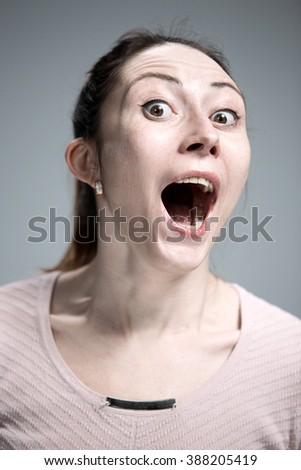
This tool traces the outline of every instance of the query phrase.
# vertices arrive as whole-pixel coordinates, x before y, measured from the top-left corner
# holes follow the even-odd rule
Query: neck
[[[173,273],[159,270],[152,266],[140,256],[125,256],[108,246],[100,248],[95,260],[88,266],[80,271],[78,282],[82,298],[89,299],[88,305],[87,318],[93,328],[103,332],[124,336],[129,336],[137,334],[148,336],[175,334],[189,331],[197,331],[207,320],[212,321],[218,281],[209,271],[207,258],[197,269],[184,273]]]

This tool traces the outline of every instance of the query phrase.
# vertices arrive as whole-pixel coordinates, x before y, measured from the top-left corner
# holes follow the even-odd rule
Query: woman
[[[250,156],[243,94],[231,76],[223,56],[213,48],[182,39],[142,31],[126,34],[110,52],[95,64],[79,97],[74,114],[74,139],[66,149],[66,162],[77,180],[75,237],[66,256],[54,271],[30,280],[15,283],[1,289],[1,401],[0,442],[3,449],[296,449],[301,447],[300,408],[301,324],[299,320],[249,293],[239,286],[230,284],[209,273],[208,258],[214,239],[234,208],[247,179]]]

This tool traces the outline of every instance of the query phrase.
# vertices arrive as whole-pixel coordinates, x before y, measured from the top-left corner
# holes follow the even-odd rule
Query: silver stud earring
[[[100,180],[97,180],[95,183],[95,189],[96,195],[102,195],[103,193],[103,188],[102,184]]]

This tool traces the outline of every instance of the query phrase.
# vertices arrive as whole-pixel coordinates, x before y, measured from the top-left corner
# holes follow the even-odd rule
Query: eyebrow
[[[127,95],[131,87],[138,82],[146,78],[156,78],[179,85],[179,86],[183,86],[182,82],[180,80],[173,76],[167,74],[154,72],[147,72],[135,78],[131,83],[130,81],[129,85],[126,88],[124,97],[125,96]]]
[[[239,88],[228,82],[213,82],[209,84],[211,85],[210,86],[214,88],[221,88],[228,87],[234,90],[242,99],[244,103],[245,104],[246,104],[246,100],[242,92]]]
[[[156,78],[179,85],[179,86],[183,86],[183,83],[177,78],[171,75],[163,73],[153,72],[146,72],[136,78],[127,86],[124,97],[127,95],[131,87],[138,82],[146,78]],[[228,87],[234,90],[242,99],[246,106],[246,100],[243,94],[239,88],[228,82],[212,82],[209,87],[216,88],[223,88]]]

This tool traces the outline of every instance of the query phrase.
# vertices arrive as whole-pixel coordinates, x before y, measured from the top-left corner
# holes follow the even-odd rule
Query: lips
[[[205,230],[205,222],[212,213],[217,197],[220,184],[216,175],[209,173],[191,172],[175,178],[173,182],[169,183],[163,190],[161,194],[161,198],[166,211],[169,215],[171,228],[181,232],[187,232],[193,235],[200,236],[204,234]]]

